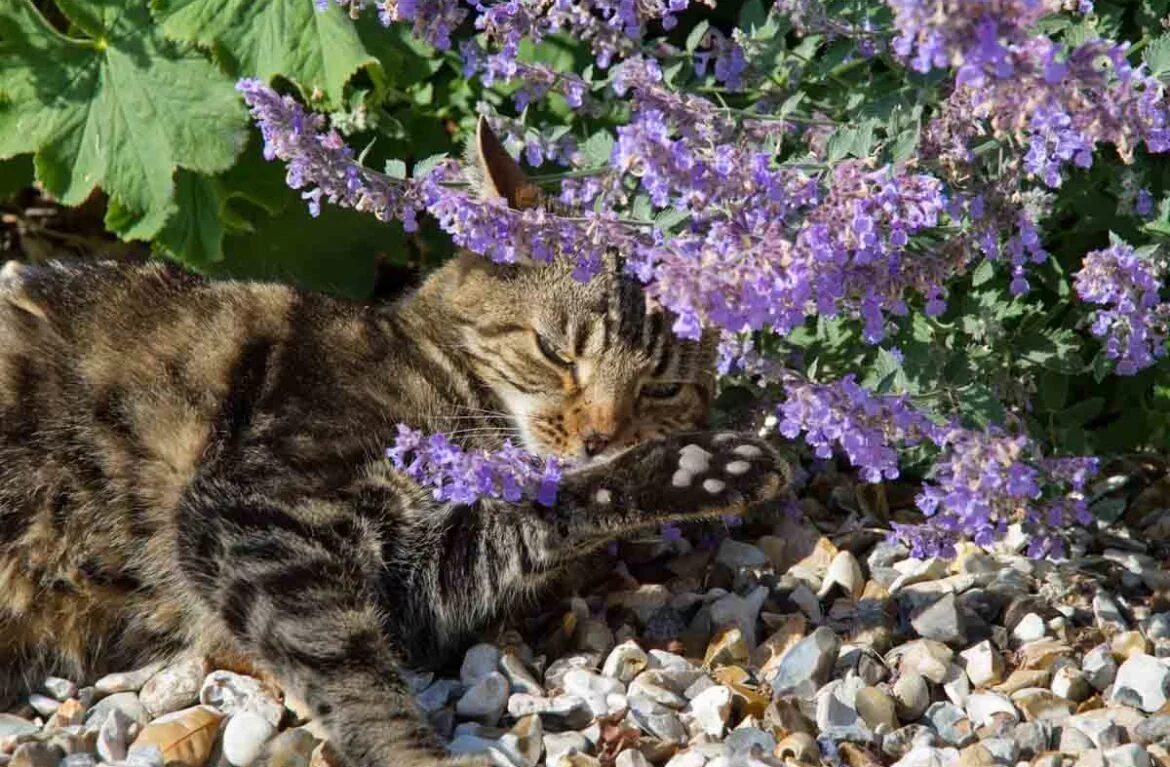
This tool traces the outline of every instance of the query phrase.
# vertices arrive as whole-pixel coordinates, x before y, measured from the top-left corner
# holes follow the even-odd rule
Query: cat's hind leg
[[[331,742],[349,767],[429,767],[458,764],[487,764],[486,760],[452,760],[423,718],[400,671],[398,659],[383,631],[383,616],[377,600],[376,578],[379,568],[377,535],[344,506],[323,502],[284,503],[223,483],[198,483],[186,494],[181,509],[179,538],[181,575],[200,598],[202,618],[228,634],[244,654],[257,659],[288,691],[303,700],[331,734]]]

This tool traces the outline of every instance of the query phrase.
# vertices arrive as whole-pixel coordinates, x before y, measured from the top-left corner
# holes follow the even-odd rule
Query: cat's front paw
[[[637,469],[640,473],[633,477],[635,501],[639,508],[673,517],[739,513],[753,504],[775,498],[784,490],[790,478],[789,467],[770,445],[757,437],[730,432],[705,432],[673,436],[655,443]]]

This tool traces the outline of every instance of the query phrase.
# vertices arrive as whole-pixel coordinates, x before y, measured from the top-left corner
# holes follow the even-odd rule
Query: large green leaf
[[[222,58],[227,58],[232,72],[270,80],[278,74],[297,83],[308,100],[323,95],[330,106],[342,105],[344,85],[359,68],[378,64],[360,40],[353,22],[338,4],[330,2],[326,11],[317,11],[312,0],[156,0],[155,9],[166,37],[211,48]]]
[[[58,7],[86,37],[70,38],[54,29],[28,0],[6,0],[0,6],[0,159],[33,152],[36,175],[47,191],[69,206],[81,203],[99,186],[111,197],[106,226],[126,239],[145,239],[157,234],[175,209],[174,174],[178,167],[211,174],[229,168],[243,144],[246,114],[230,80],[196,51],[176,46],[157,35],[145,5],[137,0],[59,0]]]

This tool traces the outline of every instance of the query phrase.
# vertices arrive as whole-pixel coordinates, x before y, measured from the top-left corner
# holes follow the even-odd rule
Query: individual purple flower
[[[515,504],[529,498],[544,506],[551,506],[555,503],[557,486],[561,478],[562,464],[556,457],[539,458],[506,441],[498,451],[467,450],[450,442],[444,434],[427,435],[404,424],[399,424],[395,444],[386,451],[394,466],[422,486],[431,488],[436,500],[465,505],[474,503],[483,498],[501,499]]]
[[[1134,213],[1141,218],[1148,218],[1152,216],[1154,212],[1154,201],[1149,189],[1144,187],[1137,190],[1134,206]]]
[[[1080,300],[1103,307],[1092,313],[1090,332],[1105,341],[1105,355],[1116,362],[1116,372],[1120,375],[1132,375],[1154,364],[1167,353],[1166,342],[1170,329],[1170,302],[1160,299],[1161,278],[1166,272],[1166,266],[1149,258],[1143,258],[1128,244],[1119,243],[1088,253],[1083,260],[1083,268],[1074,275],[1074,287]]]

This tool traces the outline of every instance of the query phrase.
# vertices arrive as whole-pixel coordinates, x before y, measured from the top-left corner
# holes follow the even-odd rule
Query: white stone
[[[198,657],[187,657],[161,670],[151,677],[142,687],[139,693],[139,699],[150,715],[154,718],[195,705],[198,701],[205,675],[206,667],[203,659]]]
[[[135,734],[134,730],[138,725],[120,709],[115,708],[110,711],[99,727],[96,743],[96,749],[103,762],[119,762],[125,759],[128,748]]]
[[[1035,613],[1027,613],[1020,621],[1012,631],[1012,635],[1020,644],[1024,644],[1044,638],[1046,635],[1047,628],[1042,617]]]
[[[607,697],[612,694],[624,694],[626,690],[625,686],[620,680],[602,675],[589,670],[577,668],[569,671],[564,675],[563,684],[566,693],[577,696],[585,700],[592,712],[597,716],[604,716],[610,713]]]
[[[1090,684],[1098,691],[1104,691],[1114,680],[1117,674],[1118,666],[1107,643],[1094,647],[1085,654],[1082,661],[1082,670]]]
[[[1103,756],[1108,767],[1150,767],[1151,761],[1148,752],[1138,744],[1125,744],[1104,751]]]
[[[693,474],[683,469],[678,469],[672,476],[671,485],[678,488],[688,487],[691,485],[693,478]]]
[[[681,721],[675,712],[668,708],[652,701],[644,699],[633,698],[629,700],[630,708],[630,717],[642,730],[663,740],[681,742],[687,741],[687,733]]]
[[[758,457],[762,454],[762,450],[756,446],[748,444],[743,444],[734,448],[732,452],[737,455],[749,459]]]
[[[250,710],[243,710],[230,717],[224,729],[222,740],[223,757],[234,767],[247,767],[259,756],[264,746],[276,733],[276,728],[262,715]]]
[[[747,461],[738,460],[727,463],[724,469],[727,473],[734,476],[745,474],[751,467]]]
[[[1163,661],[1145,654],[1136,654],[1131,656],[1119,667],[1113,686],[1110,698],[1113,702],[1124,703],[1126,699],[1122,691],[1127,689],[1135,692],[1140,700],[1140,708],[1147,713],[1154,713],[1167,702],[1167,686],[1170,681],[1170,670]]]
[[[561,733],[544,733],[543,738],[546,757],[546,764],[556,764],[561,756],[577,753],[587,753],[592,750],[589,742],[582,733],[570,732]]]
[[[284,708],[280,702],[276,701],[257,679],[229,671],[218,670],[212,672],[205,677],[199,695],[199,702],[210,705],[229,716],[246,709],[262,715],[272,726],[278,726],[283,716]]]
[[[749,648],[756,647],[756,625],[760,610],[769,593],[768,587],[759,586],[744,598],[732,593],[723,596],[711,605],[711,620],[713,625],[719,628],[734,626],[740,629]]]
[[[1001,693],[991,692],[978,692],[969,696],[966,705],[966,712],[968,717],[977,728],[994,722],[993,717],[998,714],[1009,714],[1015,722],[1020,720],[1020,714],[1010,699]]]
[[[709,467],[709,454],[700,449],[696,451],[689,451],[683,450],[678,461],[678,467],[694,474],[699,474],[707,471]]]
[[[730,689],[720,684],[707,689],[692,700],[688,708],[705,733],[716,738],[722,737],[731,709],[732,693]]]
[[[938,748],[927,746],[915,746],[899,760],[892,765],[892,767],[957,767],[960,762],[960,755],[958,750],[954,748]]]
[[[46,691],[56,699],[63,702],[77,695],[78,689],[77,685],[70,680],[58,677],[50,676],[43,681],[42,686]]]
[[[966,673],[972,684],[979,687],[995,684],[1002,680],[1003,662],[989,640],[985,640],[959,653],[964,660]]]
[[[642,753],[635,748],[628,748],[619,753],[615,761],[615,767],[653,767]]]
[[[725,489],[726,485],[723,481],[714,478],[711,478],[704,480],[702,486],[705,491],[712,495],[720,493]]]

